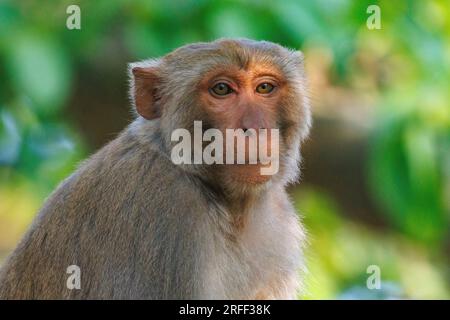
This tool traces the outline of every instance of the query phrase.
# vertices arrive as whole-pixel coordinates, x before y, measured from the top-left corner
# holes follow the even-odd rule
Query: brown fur
[[[310,124],[310,113],[305,90],[302,55],[272,43],[244,39],[193,44],[178,49],[158,60],[149,60],[131,65],[131,95],[138,114],[137,119],[115,139],[88,159],[51,194],[38,214],[27,233],[0,271],[0,299],[7,299],[256,299],[295,298],[298,287],[298,273],[303,267],[301,250],[304,242],[304,232],[285,190],[286,183],[297,181],[300,156],[300,142],[307,136]],[[249,167],[236,171],[227,165],[174,165],[170,159],[171,133],[176,128],[192,128],[193,120],[202,120],[219,128],[223,123],[239,127],[243,114],[235,112],[217,112],[210,108],[216,103],[206,94],[205,85],[211,77],[217,76],[217,72],[225,72],[251,87],[250,79],[262,72],[273,74],[282,82],[281,92],[269,100],[250,98],[268,127],[281,129],[280,172],[268,180],[259,181],[252,172],[243,181],[236,178],[249,171]],[[81,267],[81,290],[68,290],[66,269],[70,264]]]

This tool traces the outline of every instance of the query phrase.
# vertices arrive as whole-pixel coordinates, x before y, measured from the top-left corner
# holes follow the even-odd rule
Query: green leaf
[[[8,69],[10,78],[18,95],[23,95],[27,96],[32,100],[35,111],[39,113],[48,114],[52,114],[62,107],[68,95],[71,82],[71,70],[68,58],[63,50],[57,42],[52,39],[41,36],[28,32],[21,32],[10,37],[10,47],[6,55]]]
[[[14,117],[10,113],[5,110],[0,110],[0,165],[12,165],[18,160],[19,150],[20,152],[21,138],[19,128]]]

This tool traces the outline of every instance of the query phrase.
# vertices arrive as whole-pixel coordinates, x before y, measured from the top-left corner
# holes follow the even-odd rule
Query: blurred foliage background
[[[110,140],[131,121],[127,91],[126,63],[160,55],[188,42],[211,40],[221,37],[246,37],[273,41],[305,52],[315,122],[311,137],[305,146],[302,183],[290,190],[309,232],[310,241],[307,251],[308,272],[305,292],[299,297],[311,299],[449,298],[450,140],[450,40],[450,10],[448,1],[366,1],[332,0],[306,1],[293,0],[271,1],[242,0],[126,1],[26,1],[0,0],[0,261],[12,250],[46,197],[56,185],[74,169],[79,161]],[[66,29],[67,7],[75,3],[81,7],[81,30]],[[366,25],[369,4],[378,4],[381,9],[381,30],[369,30]],[[380,290],[369,290],[366,286],[369,265],[380,266],[382,283]]]

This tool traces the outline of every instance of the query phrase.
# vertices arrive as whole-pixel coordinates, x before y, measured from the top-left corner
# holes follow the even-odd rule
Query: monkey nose
[[[259,129],[249,128],[242,128],[243,131],[245,136],[250,137],[254,135],[255,134],[257,134]]]
[[[243,127],[242,129],[244,133],[244,135],[248,136],[252,136],[253,134],[257,134],[261,131],[259,130],[267,129],[264,127],[252,127],[246,128],[248,127]]]
[[[250,129],[255,129],[253,130],[257,131],[266,127],[266,123],[264,117],[264,115],[261,111],[257,110],[255,111],[252,109],[253,110],[248,112],[242,117],[241,122],[241,127],[245,133]]]

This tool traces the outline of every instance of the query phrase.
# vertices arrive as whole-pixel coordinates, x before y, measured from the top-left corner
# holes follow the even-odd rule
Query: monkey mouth
[[[269,181],[275,173],[271,174],[261,174],[265,172],[261,169],[269,170],[270,173],[270,165],[258,163],[256,164],[234,164],[226,165],[226,175],[230,176],[234,180],[243,183],[255,185],[264,183]]]
[[[275,128],[271,129],[248,129],[245,131],[242,129],[213,129],[203,130],[203,125],[202,121],[194,121],[193,132],[193,137],[190,131],[183,128],[175,129],[172,133],[171,138],[172,142],[176,142],[173,146],[171,152],[171,159],[174,164],[201,164],[236,165],[236,170],[245,176],[250,175],[253,177],[257,175],[275,175],[278,171],[279,149],[279,129]],[[267,180],[262,178],[260,180]]]

